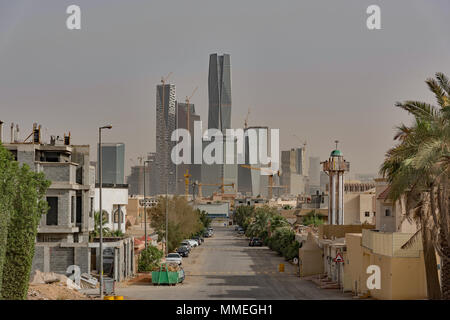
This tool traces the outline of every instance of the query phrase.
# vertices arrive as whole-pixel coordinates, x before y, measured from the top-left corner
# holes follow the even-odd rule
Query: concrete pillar
[[[344,212],[343,208],[344,204],[344,189],[343,176],[343,172],[339,172],[338,175],[339,186],[338,187],[338,223],[339,225],[343,225],[344,223]]]
[[[332,212],[331,219],[331,223],[329,224],[336,224],[336,176],[335,172],[330,172],[331,176],[331,214]]]

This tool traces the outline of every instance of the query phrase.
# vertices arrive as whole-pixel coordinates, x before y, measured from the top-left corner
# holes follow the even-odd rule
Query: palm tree
[[[420,233],[424,252],[428,294],[429,299],[450,299],[450,267],[449,216],[448,204],[449,194],[450,130],[449,126],[450,114],[450,83],[443,73],[436,73],[436,79],[427,79],[426,83],[431,91],[435,94],[439,107],[416,101],[406,101],[395,105],[411,113],[415,120],[412,126],[400,125],[394,139],[400,141],[397,145],[388,151],[384,162],[379,172],[385,176],[390,184],[389,197],[394,201],[404,200],[407,219],[416,221],[419,227],[417,232],[403,247],[407,247],[413,243]],[[435,249],[441,258],[441,293],[437,274]]]

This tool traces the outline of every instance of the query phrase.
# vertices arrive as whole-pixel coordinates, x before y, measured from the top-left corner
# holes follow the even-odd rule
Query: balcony
[[[374,253],[391,257],[419,257],[422,249],[422,241],[420,235],[417,238],[411,247],[407,249],[401,249],[402,246],[412,237],[414,233],[386,232],[381,232],[377,230],[372,230],[362,229],[362,246],[370,250]]]

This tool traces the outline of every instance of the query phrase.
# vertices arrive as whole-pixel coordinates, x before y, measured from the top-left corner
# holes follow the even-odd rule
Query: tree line
[[[25,164],[21,165],[13,159],[12,154],[0,144],[0,299],[11,300],[26,300],[35,246],[35,242],[38,226],[42,215],[48,211],[48,205],[45,198],[46,192],[51,183],[45,178],[43,173],[36,173]]]

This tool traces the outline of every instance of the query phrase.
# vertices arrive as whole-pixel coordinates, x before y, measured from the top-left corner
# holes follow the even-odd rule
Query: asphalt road
[[[227,228],[215,228],[215,235],[211,238],[205,238],[205,242],[200,246],[193,248],[189,257],[183,259],[183,264],[186,274],[186,279],[183,284],[175,286],[154,286],[149,283],[131,285],[124,287],[116,287],[116,294],[121,295],[126,299],[176,299],[189,300],[212,299],[252,299],[261,300],[268,299],[275,300],[326,299],[351,299],[350,294],[344,294],[337,290],[331,289],[320,289],[310,281],[300,279],[297,274],[296,267],[288,262],[266,247],[249,247],[247,238],[238,236],[233,227]],[[279,273],[277,267],[281,263],[285,263],[285,273]]]

